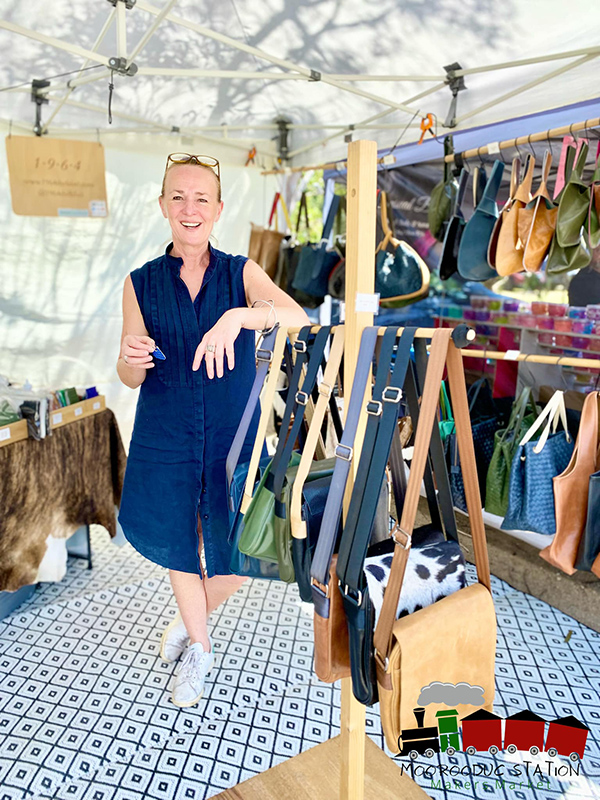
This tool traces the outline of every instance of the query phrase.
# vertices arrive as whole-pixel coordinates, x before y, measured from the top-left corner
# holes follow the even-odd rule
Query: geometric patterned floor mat
[[[66,577],[59,583],[41,584],[33,597],[0,623],[0,800],[47,798],[82,800],[175,800],[208,798],[339,733],[340,688],[318,681],[312,670],[313,640],[312,607],[301,602],[296,587],[269,581],[249,581],[210,617],[215,663],[198,706],[178,710],[169,700],[175,664],[164,664],[159,655],[160,636],[176,610],[167,571],[143,558],[129,544],[116,548],[103,529],[92,529],[94,567],[90,572],[84,560],[70,558]],[[600,798],[600,635],[546,604],[492,578],[498,623],[495,712],[505,716],[528,707],[547,719],[573,714],[591,729],[578,774],[556,775],[556,768],[569,769],[567,759],[520,753],[436,755],[433,759],[394,759],[432,798],[500,798],[504,800]],[[367,733],[384,749],[377,705],[366,711]]]

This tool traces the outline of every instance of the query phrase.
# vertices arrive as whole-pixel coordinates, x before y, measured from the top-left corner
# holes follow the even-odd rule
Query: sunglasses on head
[[[189,163],[211,168],[216,172],[217,176],[220,181],[220,168],[219,161],[214,157],[203,155],[195,155],[184,153],[172,153],[167,156],[166,169],[168,168],[170,163],[177,164],[185,164]]]

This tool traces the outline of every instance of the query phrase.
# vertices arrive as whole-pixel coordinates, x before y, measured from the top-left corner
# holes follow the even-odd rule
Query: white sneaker
[[[214,659],[212,651],[207,653],[200,642],[188,646],[175,678],[172,694],[172,702],[179,707],[188,707],[197,703],[203,696],[205,677],[212,667]]]
[[[179,612],[177,612],[176,616],[169,624],[164,631],[161,639],[160,656],[165,662],[170,663],[178,659],[185,649],[189,642],[189,634],[188,634]]]

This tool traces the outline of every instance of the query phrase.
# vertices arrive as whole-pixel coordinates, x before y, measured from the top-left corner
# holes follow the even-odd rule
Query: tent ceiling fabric
[[[312,163],[346,156],[343,127],[380,115],[368,129],[357,128],[354,137],[376,139],[380,147],[393,145],[413,115],[417,114],[401,143],[418,139],[420,116],[435,113],[441,134],[452,96],[444,82],[444,65],[457,61],[466,69],[578,50],[579,56],[466,75],[467,90],[458,93],[458,128],[471,128],[596,97],[600,53],[600,7],[585,0],[530,2],[483,0],[384,0],[366,3],[362,0],[256,2],[237,0],[209,3],[203,0],[139,0],[130,11],[118,0],[116,9],[106,0],[29,0],[0,0],[0,24],[19,27],[91,51],[106,28],[97,51],[104,58],[118,55],[119,44],[128,55],[140,44],[144,45],[134,59],[139,69],[233,71],[240,78],[140,74],[130,77],[114,74],[113,125],[107,123],[108,75],[105,66],[81,74],[84,80],[58,108],[66,89],[52,88],[50,103],[42,108],[42,121],[50,119],[49,134],[62,135],[66,129],[91,137],[93,129],[110,130],[168,131],[175,125],[188,136],[221,139],[220,125],[237,126],[227,131],[233,163],[244,163],[247,148],[254,143],[263,154],[273,153],[275,130],[259,128],[271,125],[279,114],[302,126],[290,132],[294,164]],[[81,68],[85,58],[6,28],[0,30],[0,46],[4,55],[0,73],[0,88]],[[334,86],[295,73],[299,80],[275,79],[274,73],[292,73],[289,69],[179,24],[177,20],[201,27],[292,64],[305,73],[311,68],[333,78]],[[27,85],[20,90],[0,93],[0,118],[33,128],[34,110]],[[381,76],[427,76],[429,80],[339,82],[342,75]],[[344,90],[343,86],[380,98],[383,102]],[[56,78],[52,87],[64,86],[68,78]],[[417,100],[411,99],[437,86],[437,90]],[[268,73],[268,78],[245,77],[260,72]],[[529,90],[511,95],[525,85]],[[210,125],[218,130],[200,130]]]

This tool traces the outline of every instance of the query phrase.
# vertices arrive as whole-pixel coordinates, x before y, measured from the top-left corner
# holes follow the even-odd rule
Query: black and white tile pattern
[[[169,700],[175,665],[163,663],[159,655],[160,635],[176,611],[167,571],[143,559],[128,545],[117,549],[100,528],[93,531],[94,569],[88,572],[85,561],[70,558],[67,577],[58,584],[41,584],[37,592],[11,616],[0,622],[0,800],[43,798],[83,800],[200,800],[248,778],[337,734],[340,722],[340,689],[317,681],[312,671],[312,608],[301,602],[295,587],[273,582],[250,581],[210,618],[216,660],[201,701],[194,709],[176,709]],[[519,787],[514,773],[524,754],[436,756],[433,761],[415,763],[464,767],[472,761],[505,768],[506,782],[476,785],[460,774],[449,788],[422,774],[415,778],[430,796],[513,800],[600,797],[600,636],[547,605],[493,578],[498,624],[496,713],[507,715],[527,707],[547,718],[571,713],[592,728],[579,777],[551,778],[540,788]],[[367,710],[367,732],[381,748],[384,744],[376,707]],[[545,755],[532,760],[531,769],[548,761]],[[396,762],[408,769],[407,759]]]

